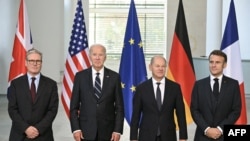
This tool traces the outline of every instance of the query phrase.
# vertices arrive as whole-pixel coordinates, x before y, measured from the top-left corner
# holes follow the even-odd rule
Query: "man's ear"
[[[152,67],[150,63],[149,66],[148,66],[150,71],[152,71]]]
[[[226,68],[227,67],[227,63],[224,63],[223,66],[223,68]]]

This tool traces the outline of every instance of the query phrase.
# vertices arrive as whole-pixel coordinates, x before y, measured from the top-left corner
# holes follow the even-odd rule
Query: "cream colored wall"
[[[186,22],[190,44],[191,49],[193,57],[197,57],[205,55],[206,35],[206,0],[191,0],[193,1],[187,0],[183,0],[183,5],[185,14]],[[179,2],[178,0],[168,0],[167,5],[167,57],[169,57],[169,54],[171,50],[172,43],[176,20],[177,13]]]
[[[64,57],[64,20],[63,22],[64,16],[64,5],[63,0],[44,0],[40,1],[34,0],[26,0],[26,2],[28,14],[34,46],[36,48],[43,52],[43,62],[42,73],[52,78],[58,82],[60,81],[60,69],[62,65],[62,61]]]
[[[44,0],[40,1],[36,0],[25,0],[27,9],[30,27],[34,45],[34,47],[40,50],[43,54],[43,62],[42,73],[52,78],[58,82],[61,81],[60,76],[60,71],[64,61],[64,21],[63,23],[64,15],[63,16],[64,10],[63,0]],[[15,34],[19,8],[20,4],[20,0],[0,0],[0,94],[6,94],[8,85],[8,79],[10,63],[12,58],[13,41]]]

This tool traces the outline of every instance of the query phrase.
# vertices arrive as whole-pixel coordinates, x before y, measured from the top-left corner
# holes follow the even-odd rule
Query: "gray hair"
[[[39,54],[41,57],[41,61],[42,59],[42,53],[38,50],[34,48],[30,49],[29,49],[26,54],[26,60],[28,60],[28,56],[31,54]]]
[[[90,47],[89,53],[91,54],[92,50],[92,47],[98,46],[103,48],[105,54],[106,56],[106,47],[104,45],[97,43],[96,44],[92,44]]]
[[[166,66],[167,65],[167,61],[166,60],[163,56],[159,55],[156,55],[152,57],[150,62],[151,66],[154,62],[155,58],[162,58],[165,62]]]

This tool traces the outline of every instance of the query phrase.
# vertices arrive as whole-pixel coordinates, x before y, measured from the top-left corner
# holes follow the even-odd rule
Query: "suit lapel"
[[[87,83],[88,85],[89,91],[89,95],[93,97],[93,101],[97,102],[96,101],[96,98],[94,92],[94,84],[93,86],[94,82],[94,81],[92,77],[93,77],[92,74],[92,68],[91,67],[86,70],[87,72],[88,82],[92,82],[91,83]]]
[[[166,106],[168,95],[166,95],[170,92],[168,91],[172,91],[171,88],[172,88],[168,80],[165,78],[165,87],[164,85],[165,89],[165,90],[163,94],[164,94],[164,99],[163,100],[162,107],[166,107],[165,104]],[[169,84],[168,85],[168,83],[169,83]],[[170,87],[167,87],[168,86]]]
[[[220,91],[219,93],[219,97],[217,98],[219,98],[218,105],[221,101],[221,99],[222,101],[225,94],[226,94],[225,90],[227,89],[225,89],[227,86],[227,78],[224,76],[223,75],[222,79]]]
[[[150,80],[148,82],[148,88],[147,86],[148,90],[145,91],[148,92],[149,96],[148,98],[153,100],[154,101],[154,105],[153,105],[156,110],[159,111],[159,109],[157,105],[156,96],[155,92],[154,87],[153,85],[156,85],[152,83],[154,82],[153,81],[151,77]]]
[[[207,102],[209,107],[210,107],[211,112],[214,112],[214,107],[213,109],[214,105],[214,101],[212,99],[213,94],[210,82],[210,77],[207,77],[205,80],[204,84],[205,83],[204,87],[205,86],[204,90],[204,94],[206,97],[205,101],[203,102]]]
[[[109,80],[110,77],[109,70],[104,67],[104,71],[103,82],[101,92],[101,96],[99,100],[100,102],[103,98],[104,97],[106,96],[103,94],[107,93],[104,91],[108,89],[108,86],[110,82],[109,83],[110,78]]]
[[[22,79],[24,79],[23,82],[25,83],[22,83],[24,89],[24,93],[27,95],[28,99],[32,102],[32,97],[31,96],[29,83],[27,73],[25,76],[24,75]]]
[[[165,78],[165,91],[164,94],[163,92],[164,96],[162,107],[166,108],[169,106],[165,106],[168,102],[168,98],[169,100],[172,94],[170,93],[175,91],[171,89],[173,88],[172,85],[169,80]]]
[[[147,82],[148,82],[147,87],[148,85],[147,90],[144,91],[148,94],[149,94],[149,99],[154,101],[153,104],[154,102],[153,106],[156,110],[160,112],[162,110],[159,111],[156,99],[156,94],[154,93],[156,93],[154,89],[154,88],[153,84],[154,86],[153,81],[151,77]]]
[[[40,80],[39,81],[37,90],[34,103],[36,103],[40,96],[42,95],[44,94],[42,94],[44,89],[46,89],[46,83],[45,78],[41,73],[40,78]]]

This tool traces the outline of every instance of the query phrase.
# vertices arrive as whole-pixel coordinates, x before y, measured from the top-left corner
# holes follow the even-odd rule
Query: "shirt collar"
[[[162,80],[160,80],[161,85],[162,84],[165,84],[165,78],[164,76]],[[153,84],[155,84],[159,81],[156,81],[152,76],[152,80]]]
[[[32,77],[35,77],[37,81],[39,79],[40,79],[41,74],[40,73],[35,76],[29,75],[31,74],[27,73],[28,78],[30,81]]]
[[[214,79],[215,78],[219,78],[217,79],[222,80],[223,75],[221,75],[218,77],[216,77],[212,75],[210,75],[210,80],[213,81]]]
[[[98,71],[100,74],[100,75],[104,75],[104,66],[101,70],[100,68],[100,71]],[[92,72],[93,76],[96,75],[97,72],[92,66]]]

